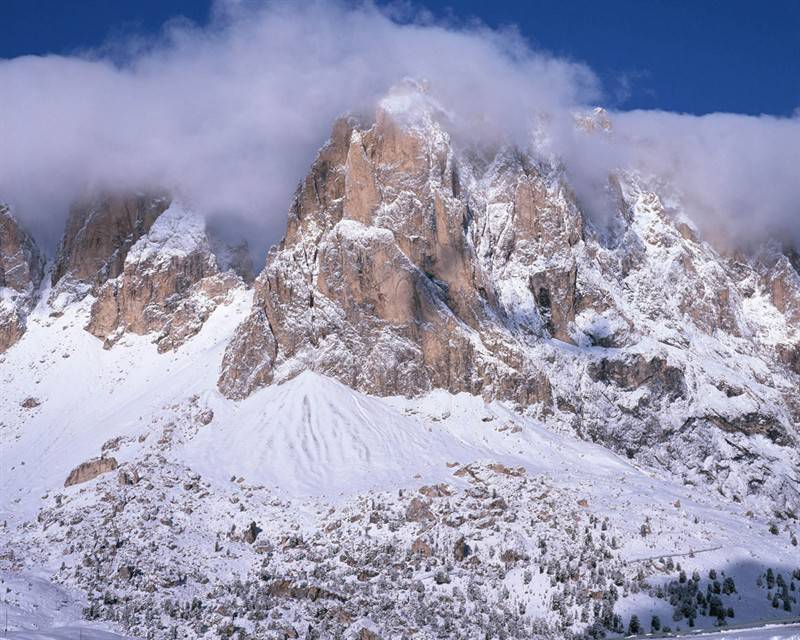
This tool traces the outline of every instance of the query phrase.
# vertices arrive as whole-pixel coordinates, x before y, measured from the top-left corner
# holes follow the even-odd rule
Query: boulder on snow
[[[118,478],[118,484],[122,486],[131,485],[135,485],[140,481],[140,477],[136,469],[134,469],[127,471],[123,469],[119,471]]]
[[[255,522],[251,522],[249,526],[245,530],[243,534],[243,540],[249,544],[253,544],[262,530]]]
[[[64,486],[66,487],[90,481],[100,475],[117,469],[118,463],[114,457],[100,458],[87,461],[80,464],[72,470],[65,481]]]
[[[464,561],[471,552],[471,548],[469,546],[466,542],[464,537],[462,535],[456,542],[454,546],[454,550],[453,554],[456,561]]]

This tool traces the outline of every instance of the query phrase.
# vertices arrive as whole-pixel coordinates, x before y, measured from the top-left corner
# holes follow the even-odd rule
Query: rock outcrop
[[[69,275],[73,280],[93,286],[98,286],[122,273],[128,251],[143,236],[149,231],[155,221],[169,206],[170,200],[166,195],[103,193],[85,197],[71,206],[65,230],[52,276],[53,285]]]
[[[36,292],[42,279],[44,270],[44,261],[32,237],[21,227],[8,206],[0,204],[0,353],[4,352],[21,338],[26,329],[26,318],[36,300]]]
[[[64,487],[67,487],[87,482],[105,473],[116,470],[118,466],[117,460],[113,457],[101,457],[84,462],[80,464],[71,471],[64,483]]]
[[[210,246],[202,216],[174,201],[153,224],[149,231],[128,249],[120,274],[106,281],[98,291],[87,330],[111,346],[126,332],[142,335],[153,334],[160,351],[174,349],[198,332],[213,310],[226,299],[231,290],[242,285],[242,280],[232,271],[221,272]]]
[[[416,395],[437,388],[511,401],[584,437],[678,474],[688,482],[710,482],[735,500],[754,492],[772,493],[786,508],[800,507],[796,388],[800,383],[792,355],[800,333],[796,311],[797,271],[786,257],[729,256],[705,242],[691,221],[691,207],[660,181],[624,171],[611,176],[607,191],[607,217],[601,224],[583,212],[560,165],[520,149],[461,150],[450,141],[445,113],[420,89],[406,85],[383,101],[373,124],[364,127],[352,119],[341,119],[294,196],[284,240],[271,254],[256,283],[253,310],[234,336],[223,359],[219,388],[230,398],[243,398],[259,387],[313,369],[366,392],[381,395]],[[718,466],[709,470],[709,442],[717,443]],[[769,458],[779,470],[769,475],[761,463]],[[681,456],[664,455],[679,441]],[[612,126],[602,125],[602,135],[614,135]]]
[[[286,364],[288,376],[307,366],[371,393],[419,394],[435,387],[512,398],[526,404],[549,401],[549,385],[534,360],[519,357],[516,337],[498,327],[498,315],[505,313],[483,270],[476,267],[475,247],[465,233],[471,214],[468,199],[462,194],[456,158],[445,133],[424,113],[422,129],[406,125],[385,108],[372,128],[360,130],[351,119],[337,122],[332,136],[297,193],[291,211],[286,238],[257,281],[255,308],[226,353],[220,385],[226,395],[241,397],[274,379],[276,369]],[[512,194],[520,203],[519,251],[527,252],[539,231],[532,208],[543,179],[529,166]],[[580,236],[573,204],[565,198],[557,214],[565,219],[553,246]],[[568,266],[566,278],[558,269],[544,269],[536,274],[542,294],[570,284]],[[558,300],[547,317],[559,336],[566,337],[565,328],[570,312]],[[545,325],[544,316],[535,311],[537,331]]]

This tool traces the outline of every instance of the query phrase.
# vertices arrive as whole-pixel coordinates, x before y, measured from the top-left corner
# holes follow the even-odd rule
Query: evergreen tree
[[[724,579],[722,587],[722,593],[728,595],[736,592],[735,582],[732,577],[729,576]]]
[[[651,621],[651,632],[656,632],[660,630],[661,628],[661,623],[660,619],[658,615],[653,615]]]
[[[638,616],[635,614],[633,614],[630,619],[628,627],[628,633],[631,635],[635,635],[641,632],[641,627]]]

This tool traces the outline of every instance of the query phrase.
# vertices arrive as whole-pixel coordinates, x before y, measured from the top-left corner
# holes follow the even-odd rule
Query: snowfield
[[[696,572],[698,591],[713,593],[712,571],[735,580],[736,591],[724,596],[724,606],[736,610],[730,625],[797,616],[798,548],[790,542],[797,529],[783,523],[771,533],[770,521],[699,487],[684,486],[596,446],[560,432],[502,403],[437,391],[419,399],[370,397],[309,371],[235,403],[220,396],[215,384],[225,344],[250,307],[250,293],[242,290],[213,313],[198,335],[173,353],[159,354],[149,338],[127,335],[110,351],[84,330],[92,296],[54,313],[45,291],[21,341],[0,358],[1,574],[8,631],[0,637],[38,639],[152,637],[269,637],[303,636],[320,602],[336,602],[340,610],[329,633],[365,637],[363,629],[397,638],[416,629],[420,637],[435,637],[432,625],[449,637],[473,637],[470,615],[485,628],[555,637],[584,628],[610,604],[625,630],[635,614],[648,632],[654,614],[673,629],[687,630],[687,620],[673,620],[669,595],[657,594]],[[72,468],[101,454],[115,459],[118,469],[77,485],[63,487]],[[777,587],[764,585],[768,568],[792,584],[792,612],[772,606]],[[797,627],[777,627],[709,636],[731,638],[797,637]],[[241,614],[260,598],[284,599],[270,619]],[[697,611],[694,628],[713,628],[715,618]],[[462,622],[445,621],[447,611],[463,612]],[[148,612],[163,609],[158,621]],[[507,613],[495,621],[492,610]]]

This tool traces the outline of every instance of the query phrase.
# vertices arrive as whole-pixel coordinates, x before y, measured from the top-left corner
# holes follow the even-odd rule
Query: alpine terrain
[[[203,202],[190,202],[164,184],[90,190],[71,206],[58,251],[47,256],[11,205],[0,208],[0,637],[187,639],[595,638],[798,622],[800,608],[800,254],[776,240],[732,247],[699,225],[693,205],[668,178],[632,168],[608,175],[602,215],[588,213],[562,160],[548,150],[546,121],[528,145],[460,144],[445,110],[422,85],[409,81],[387,93],[372,116],[338,119],[290,203],[285,235],[255,279],[248,246],[228,244],[205,225]],[[613,116],[599,109],[574,117],[579,136],[616,136]]]

